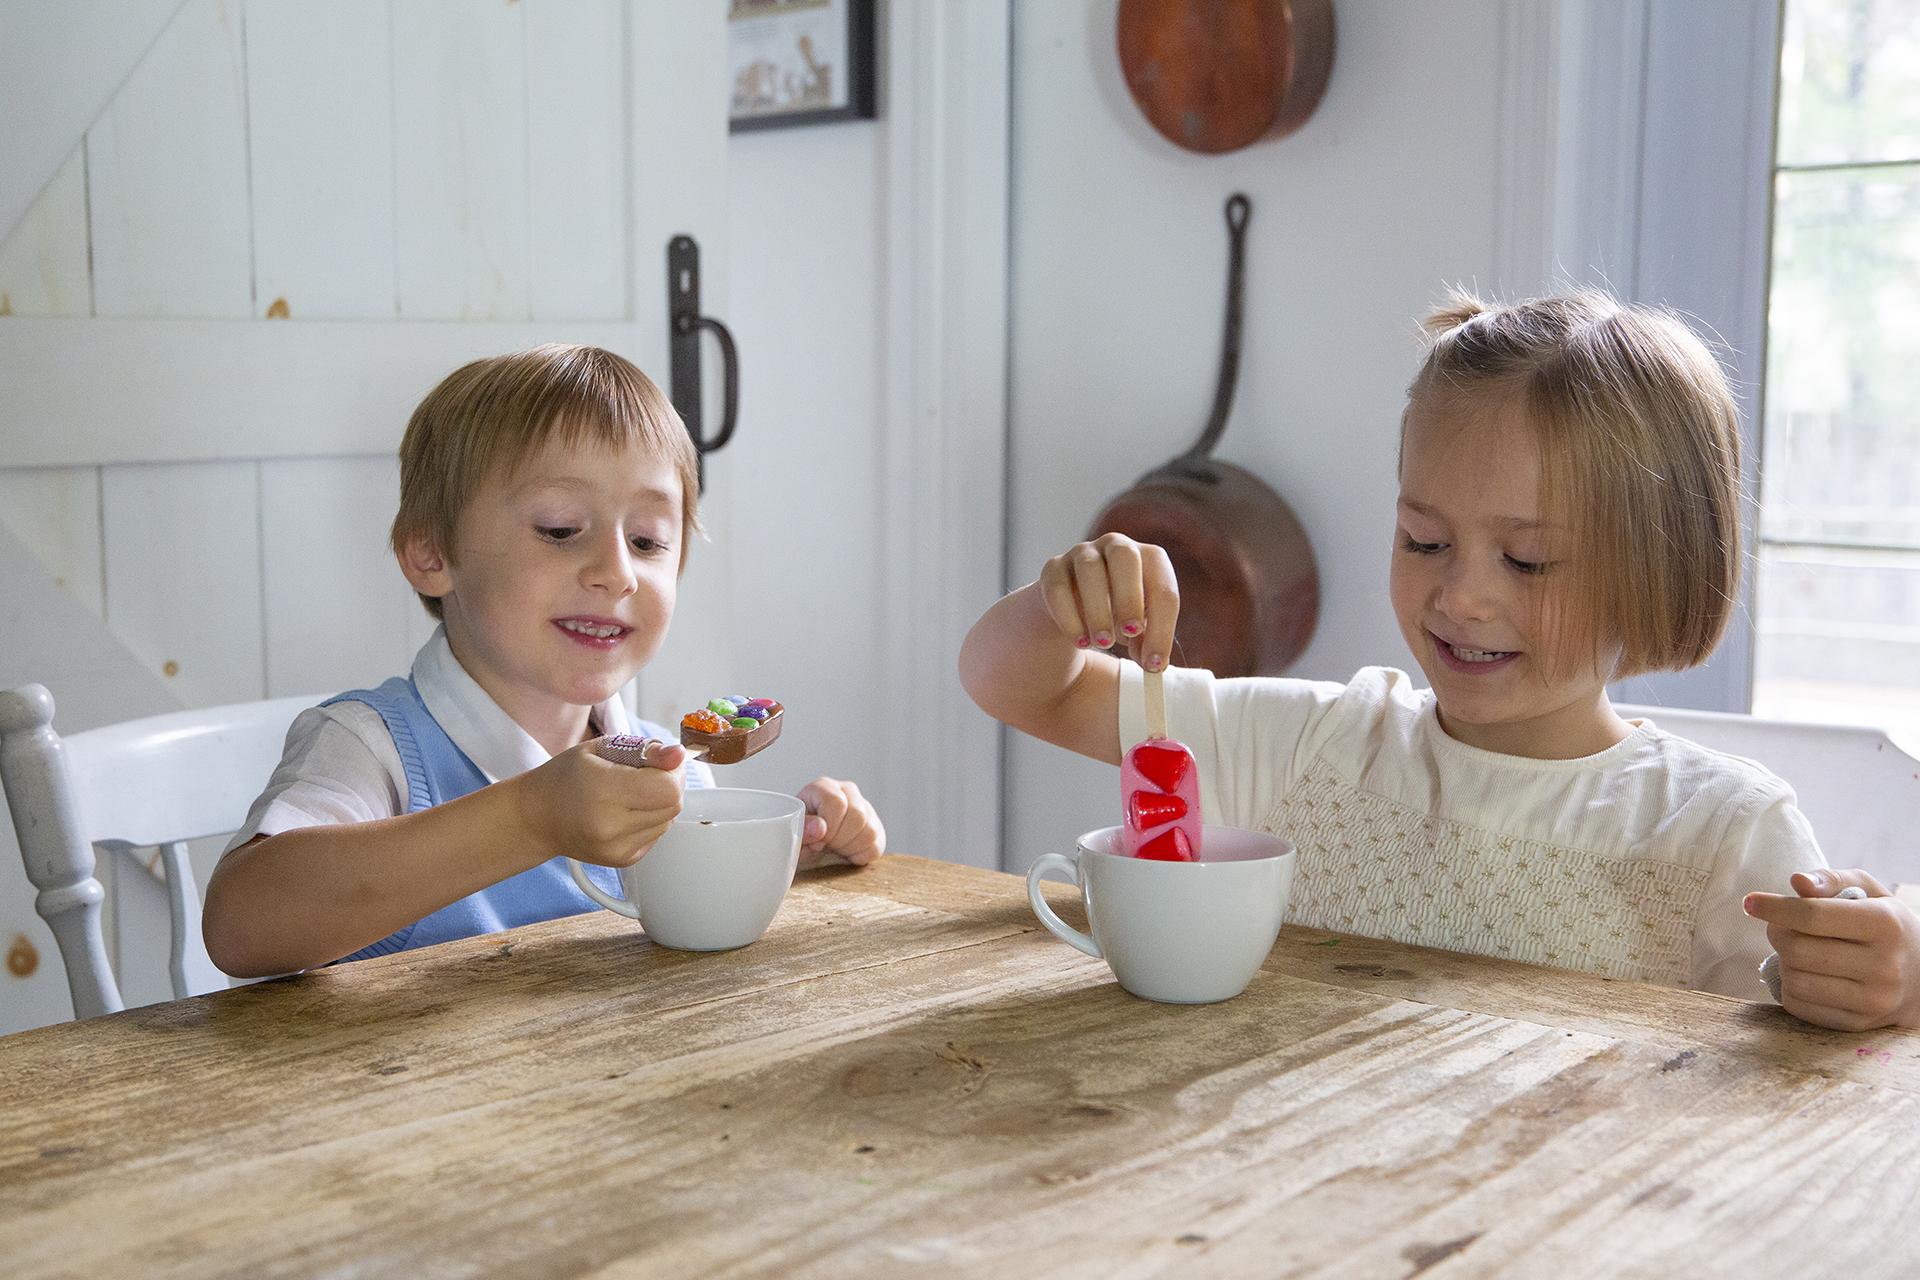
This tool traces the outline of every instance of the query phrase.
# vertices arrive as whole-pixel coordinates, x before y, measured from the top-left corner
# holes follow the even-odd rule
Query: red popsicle
[[[1196,861],[1201,855],[1202,816],[1199,804],[1197,766],[1188,747],[1166,736],[1161,674],[1147,671],[1144,676],[1149,737],[1128,751],[1122,763],[1122,849],[1127,855],[1165,861]]]

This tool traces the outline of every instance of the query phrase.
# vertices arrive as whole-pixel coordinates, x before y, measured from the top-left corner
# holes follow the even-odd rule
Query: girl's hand
[[[1117,642],[1125,642],[1129,654],[1147,670],[1163,670],[1169,660],[1179,605],[1177,582],[1166,552],[1157,545],[1140,543],[1119,533],[1107,533],[1047,560],[1038,581],[1049,616],[1060,632],[1081,648],[1109,649]]]
[[[1792,875],[1791,883],[1798,897],[1766,893],[1748,894],[1745,903],[1747,913],[1768,923],[1768,938],[1780,958],[1782,1007],[1801,1020],[1841,1030],[1857,1031],[1892,1025],[1920,1025],[1920,919],[1863,870],[1823,870]],[[1857,885],[1869,894],[1865,900],[1830,901],[1846,886]]]
[[[515,786],[529,841],[541,850],[604,866],[623,867],[636,863],[679,815],[683,804],[685,749],[676,742],[653,742],[646,750],[647,767],[635,767],[602,759],[595,751],[599,738],[561,753],[542,765],[501,785]]]
[[[876,812],[854,783],[820,776],[797,793],[807,807],[799,865],[802,869],[840,861],[861,867],[874,861],[884,852],[886,833]]]

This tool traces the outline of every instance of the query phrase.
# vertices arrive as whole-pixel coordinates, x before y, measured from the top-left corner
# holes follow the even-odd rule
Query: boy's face
[[[1616,741],[1614,717],[1603,696],[1618,655],[1591,641],[1578,643],[1578,652],[1564,652],[1557,622],[1580,603],[1570,597],[1567,583],[1581,550],[1575,532],[1542,519],[1539,500],[1540,459],[1536,437],[1515,404],[1458,399],[1410,406],[1405,426],[1390,593],[1402,634],[1435,691],[1445,729],[1456,740],[1508,754],[1557,759],[1592,754]]]
[[[577,449],[552,440],[511,475],[490,477],[456,521],[455,546],[433,574],[416,577],[417,563],[406,567],[417,590],[440,597],[450,642],[468,673],[522,726],[547,725],[567,710],[602,702],[633,677],[658,650],[673,613],[681,554],[682,492],[670,462],[638,451],[600,447]]]

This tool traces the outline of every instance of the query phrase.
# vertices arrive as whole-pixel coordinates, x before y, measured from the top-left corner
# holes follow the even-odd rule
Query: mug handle
[[[1043,925],[1057,937],[1092,957],[1105,959],[1094,939],[1063,922],[1045,900],[1040,889],[1041,877],[1048,870],[1060,871],[1072,876],[1078,881],[1078,867],[1072,859],[1057,853],[1045,853],[1034,862],[1027,873],[1027,884],[1030,906]]]
[[[609,895],[589,881],[581,864],[572,858],[567,858],[569,874],[578,887],[591,899],[605,908],[632,919],[639,920],[638,909],[625,899]]]

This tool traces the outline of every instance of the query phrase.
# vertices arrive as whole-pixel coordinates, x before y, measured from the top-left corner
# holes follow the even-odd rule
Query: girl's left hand
[[[839,861],[861,867],[876,860],[885,849],[885,830],[876,812],[854,783],[820,776],[797,793],[807,808],[799,866],[803,869]]]
[[[1801,1020],[1845,1031],[1857,1031],[1892,1025],[1920,1025],[1920,919],[1867,872],[1859,870],[1825,870],[1791,876],[1797,897],[1767,893],[1748,894],[1746,913],[1768,923],[1768,939],[1780,957],[1782,1007]],[[1848,885],[1859,885],[1869,896],[1862,901],[1832,900]]]

